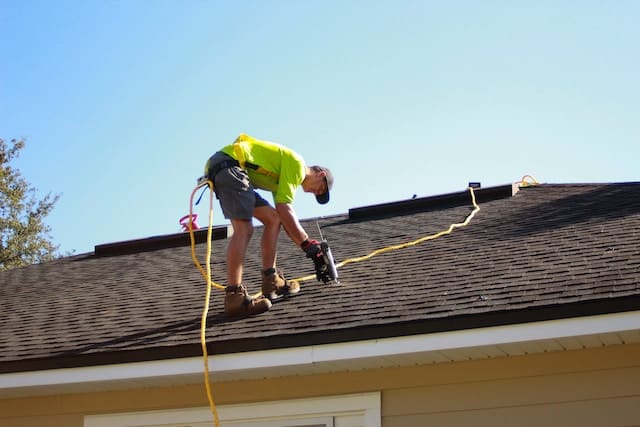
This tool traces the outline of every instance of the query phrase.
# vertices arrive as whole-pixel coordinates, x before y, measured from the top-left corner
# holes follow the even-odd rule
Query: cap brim
[[[321,195],[316,195],[316,199],[319,204],[324,204],[328,203],[330,198],[329,191],[327,191],[327,192]]]

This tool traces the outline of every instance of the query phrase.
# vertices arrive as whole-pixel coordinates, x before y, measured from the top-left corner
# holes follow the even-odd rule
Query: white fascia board
[[[340,343],[209,356],[209,365],[212,376],[239,371],[270,369],[282,367],[308,366],[379,357],[389,357],[439,351],[546,340],[630,331],[640,329],[640,311],[575,318],[446,332]],[[119,381],[138,381],[194,375],[201,375],[203,368],[202,356],[178,359],[142,362],[0,374],[0,391],[20,388],[73,385]]]

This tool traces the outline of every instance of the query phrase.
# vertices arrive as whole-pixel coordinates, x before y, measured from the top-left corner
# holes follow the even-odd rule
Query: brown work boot
[[[270,300],[274,300],[287,295],[299,293],[300,287],[298,281],[287,281],[281,271],[277,271],[273,268],[270,268],[262,272],[262,292],[264,296]]]
[[[262,296],[253,299],[248,293],[246,289],[243,285],[231,285],[225,287],[224,313],[228,316],[243,316],[263,313],[269,310],[272,305],[270,301]]]

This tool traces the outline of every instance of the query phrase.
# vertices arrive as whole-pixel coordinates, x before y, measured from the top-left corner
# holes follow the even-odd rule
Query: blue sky
[[[352,207],[465,190],[468,181],[480,181],[484,187],[518,181],[525,173],[549,183],[638,181],[640,105],[640,1],[334,1],[56,0],[0,0],[0,53],[4,61],[0,73],[0,138],[26,138],[27,145],[16,165],[41,195],[51,192],[62,196],[47,222],[61,251],[88,252],[99,244],[179,232],[178,219],[188,212],[190,194],[208,156],[243,132],[292,147],[310,163],[329,166],[337,179],[330,204],[321,206],[300,190],[294,205],[300,219],[344,213]],[[205,226],[208,202],[195,208]],[[216,203],[213,223],[226,224]]]

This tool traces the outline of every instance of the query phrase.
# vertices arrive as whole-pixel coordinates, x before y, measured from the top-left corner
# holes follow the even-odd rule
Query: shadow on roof
[[[170,342],[172,338],[185,333],[189,333],[193,334],[193,331],[199,330],[201,326],[201,317],[193,318],[192,319],[138,333],[94,343],[71,350],[57,353],[55,356],[74,356],[91,353],[97,350],[117,350],[138,349],[144,347],[149,347],[154,344],[164,342]],[[244,319],[247,317],[229,317],[220,312],[215,314],[210,314],[207,319],[207,328],[209,329],[215,325],[220,325]]]
[[[499,217],[500,222],[510,222],[514,225],[504,232],[514,237],[536,234],[559,228],[567,227],[578,224],[589,223],[591,227],[596,224],[640,213],[640,183],[627,183],[621,184],[599,186],[595,188],[585,186],[585,191],[575,195],[575,186],[570,195],[549,200],[537,201],[533,204],[526,203],[518,204],[517,208],[504,211]],[[520,197],[531,197],[526,193],[544,189],[544,188],[528,187],[521,192]]]

